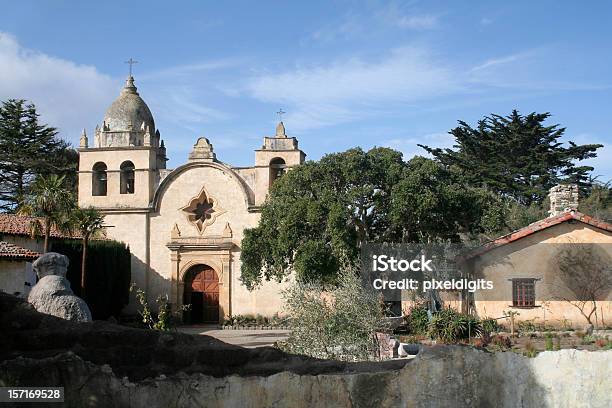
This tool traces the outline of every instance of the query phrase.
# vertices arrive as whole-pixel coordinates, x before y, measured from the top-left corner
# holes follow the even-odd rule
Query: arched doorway
[[[191,305],[190,311],[185,314],[186,323],[194,324],[199,323],[219,323],[219,279],[215,270],[207,265],[194,265],[185,273],[183,303],[185,305]]]

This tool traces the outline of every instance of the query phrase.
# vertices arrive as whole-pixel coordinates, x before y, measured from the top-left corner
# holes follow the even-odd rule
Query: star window
[[[202,234],[206,227],[214,223],[218,216],[225,212],[222,208],[219,207],[217,200],[209,196],[203,188],[199,195],[191,199],[190,203],[181,209],[186,215],[188,220],[197,228],[199,233]]]

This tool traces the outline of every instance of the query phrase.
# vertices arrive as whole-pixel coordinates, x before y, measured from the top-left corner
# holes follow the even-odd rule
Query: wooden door
[[[185,302],[190,302],[191,306],[191,323],[219,323],[219,281],[218,276],[213,269],[205,265],[197,265],[191,273],[191,282],[187,282],[185,297],[184,295]]]

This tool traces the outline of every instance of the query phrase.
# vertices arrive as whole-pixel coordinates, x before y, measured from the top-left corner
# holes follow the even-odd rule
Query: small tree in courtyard
[[[77,208],[73,213],[73,220],[75,229],[80,232],[82,239],[82,254],[81,277],[81,294],[83,294],[85,289],[86,279],[87,246],[90,238],[91,238],[101,231],[104,227],[104,217],[97,209],[89,207],[91,208]]]
[[[384,308],[377,294],[364,288],[354,272],[345,270],[339,273],[338,286],[327,291],[320,284],[296,283],[284,292],[286,307],[291,322],[292,332],[288,340],[279,346],[287,352],[306,355],[317,358],[351,361],[377,359],[379,347],[375,332],[384,329]]]
[[[44,243],[43,252],[47,253],[49,246],[49,240],[52,228],[54,227],[62,231],[69,231],[71,226],[71,212],[75,207],[75,203],[74,198],[71,192],[65,188],[64,177],[60,177],[56,175],[39,176],[32,185],[31,192],[21,206],[19,210],[20,214],[36,217],[31,224],[32,235],[40,234],[41,232],[44,236]]]

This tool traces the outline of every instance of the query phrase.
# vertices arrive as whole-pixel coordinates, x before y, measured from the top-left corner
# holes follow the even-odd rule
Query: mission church
[[[262,147],[256,150],[254,165],[250,167],[234,167],[217,159],[210,141],[202,136],[197,140],[185,164],[173,169],[166,169],[167,156],[165,146],[150,110],[139,94],[130,74],[119,96],[109,107],[100,126],[96,126],[92,142],[84,132],[80,138],[78,193],[79,207],[96,207],[105,215],[106,237],[127,243],[132,254],[131,269],[132,281],[147,292],[150,303],[159,295],[168,294],[173,307],[191,304],[190,323],[218,323],[228,316],[248,313],[270,315],[282,310],[280,292],[286,283],[267,282],[255,291],[249,291],[239,281],[241,242],[245,228],[257,227],[260,216],[260,205],[264,202],[271,184],[288,169],[304,162],[306,154],[300,150],[296,138],[287,136],[282,121],[278,123],[274,136],[264,138]]]

